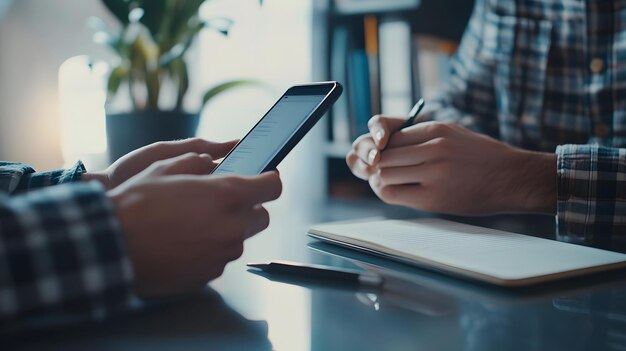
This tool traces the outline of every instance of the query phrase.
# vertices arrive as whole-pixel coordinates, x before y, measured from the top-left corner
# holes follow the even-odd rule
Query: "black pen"
[[[419,114],[425,106],[425,100],[422,98],[420,98],[410,111],[408,115],[408,118],[399,130],[404,129],[413,125]],[[373,148],[368,156],[372,161],[376,156],[379,151]],[[386,145],[380,150],[383,151],[386,149],[388,145]]]
[[[309,264],[281,261],[266,263],[250,263],[246,265],[251,269],[258,270],[269,274],[285,276],[324,283],[335,283],[343,285],[359,286],[380,287],[383,283],[383,278],[378,274],[328,266]]]
[[[410,111],[408,115],[408,119],[400,129],[403,129],[412,126],[415,122],[415,121],[419,114],[422,110],[425,105],[425,101],[422,97],[413,107]]]

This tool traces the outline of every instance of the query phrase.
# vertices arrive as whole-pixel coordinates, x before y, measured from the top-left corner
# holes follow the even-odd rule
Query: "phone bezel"
[[[286,156],[312,128],[328,111],[341,95],[343,91],[341,84],[335,81],[319,82],[293,86],[286,91],[259,120],[226,156],[222,160],[226,160],[234,151],[267,116],[282,100],[286,96],[320,95],[324,94],[325,96],[320,103],[304,122],[289,138],[287,142],[270,161],[261,173],[274,170]],[[219,164],[211,173],[212,174],[219,168]]]

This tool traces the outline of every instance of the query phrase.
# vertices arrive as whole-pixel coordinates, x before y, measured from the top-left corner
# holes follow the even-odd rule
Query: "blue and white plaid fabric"
[[[37,173],[31,168],[20,164],[0,162],[0,319],[15,316],[45,308],[69,306],[92,312],[96,315],[102,315],[124,306],[130,301],[132,270],[123,242],[121,231],[112,206],[98,182],[82,183],[78,181],[85,170],[80,162],[70,170]]]
[[[583,240],[591,240],[626,233],[626,113],[626,2],[610,0],[476,0],[475,8],[458,51],[452,60],[452,75],[441,98],[441,108],[433,112],[433,119],[453,121],[516,146],[539,151],[556,152],[558,156],[558,175],[554,175],[558,186],[558,225],[560,234]]]

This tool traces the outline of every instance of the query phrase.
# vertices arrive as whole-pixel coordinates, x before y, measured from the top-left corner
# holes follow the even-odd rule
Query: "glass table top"
[[[317,241],[306,236],[306,231],[311,224],[324,221],[377,216],[394,217],[413,217],[421,214],[395,207],[381,206],[377,202],[357,203],[329,201],[297,207],[276,205],[270,208],[272,223],[267,231],[249,240],[243,257],[227,266],[224,275],[211,283],[206,291],[165,301],[149,302],[132,310],[105,320],[90,320],[79,315],[48,313],[14,321],[3,322],[0,343],[11,349],[104,349],[127,350],[137,349],[168,350],[172,349],[203,350],[537,350],[626,350],[626,275],[624,270],[521,289],[511,290],[451,277]],[[269,278],[246,271],[246,263],[285,260],[323,264],[375,272],[386,278],[383,289],[351,289],[331,284],[318,284]],[[478,219],[459,219],[467,222],[554,239],[554,218],[538,216],[498,216]]]

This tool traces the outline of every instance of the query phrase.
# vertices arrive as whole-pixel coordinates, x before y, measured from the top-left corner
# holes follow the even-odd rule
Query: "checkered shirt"
[[[451,75],[440,101],[442,107],[434,112],[434,119],[453,121],[521,148],[557,153],[559,174],[555,175],[558,191],[557,218],[559,233],[578,240],[593,240],[626,234],[626,2],[606,0],[476,0],[474,10],[458,51],[451,61]]]
[[[71,169],[35,174],[33,169],[21,164],[0,162],[0,320],[39,310],[75,308],[101,316],[126,305],[130,300],[130,289],[132,277],[130,263],[123,244],[119,225],[110,202],[104,193],[103,187],[97,182],[78,182],[85,169],[80,161]]]

